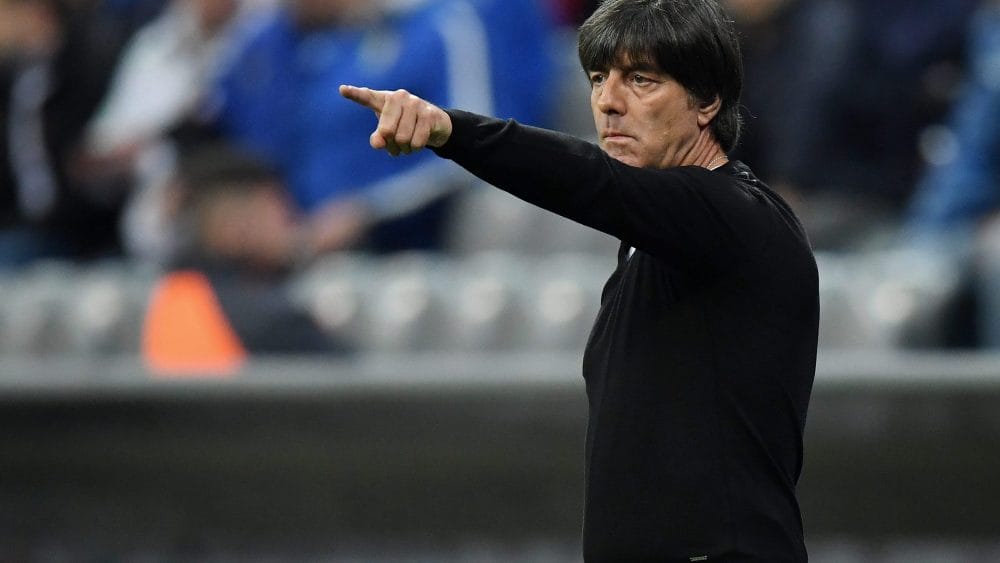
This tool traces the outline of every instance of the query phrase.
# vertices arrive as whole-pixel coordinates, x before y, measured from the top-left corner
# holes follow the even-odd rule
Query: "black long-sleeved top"
[[[490,183],[532,203],[623,240],[617,267],[603,290],[601,308],[586,347],[583,370],[589,402],[583,551],[587,562],[664,561],[712,561],[799,562],[807,560],[795,487],[802,468],[804,423],[815,370],[818,316],[817,268],[806,235],[788,206],[738,161],[714,171],[699,167],[640,169],[618,162],[593,144],[553,132],[450,110],[454,130],[448,142],[436,151]]]

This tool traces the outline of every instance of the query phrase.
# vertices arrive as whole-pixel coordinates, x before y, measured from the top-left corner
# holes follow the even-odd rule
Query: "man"
[[[118,252],[117,222],[121,201],[93,193],[91,184],[79,174],[74,161],[83,130],[104,93],[112,64],[120,48],[118,34],[110,32],[94,1],[66,2],[58,0],[0,0],[0,268],[20,268],[40,258],[87,260]]]
[[[178,231],[186,235],[169,270],[162,276],[150,298],[145,319],[142,343],[143,358],[152,372],[169,375],[206,374],[231,374],[240,368],[249,356],[259,354],[330,354],[350,351],[338,338],[323,331],[310,314],[292,300],[287,286],[298,246],[299,228],[284,185],[277,172],[255,155],[223,145],[197,147],[183,159],[169,196],[178,201],[176,215]]]
[[[375,111],[379,121],[370,146],[400,155],[428,146],[489,182],[528,201],[622,239],[617,267],[603,290],[602,304],[582,362],[590,409],[587,438],[584,552],[586,561],[711,561],[798,562],[807,560],[795,487],[802,465],[802,437],[815,366],[818,317],[817,270],[806,235],[787,205],[742,164],[725,156],[737,143],[740,125],[738,109],[742,77],[738,40],[715,0],[606,0],[580,28],[579,55],[591,84],[591,104],[601,146],[551,132],[452,110],[444,111],[402,91],[388,92],[342,85],[342,95]]]
[[[512,4],[462,0],[432,1],[422,0],[286,0],[251,32],[219,79],[217,124],[223,136],[268,157],[280,167],[297,207],[305,213],[314,231],[310,243],[316,253],[361,246],[380,252],[439,247],[450,200],[446,197],[470,178],[456,166],[427,154],[403,161],[380,156],[372,158],[364,139],[369,117],[328,96],[331,90],[348,81],[379,87],[403,87],[432,102],[454,106],[524,120],[540,119],[552,66],[543,54],[548,36],[540,8],[495,18]],[[495,97],[491,86],[509,68],[508,60],[519,62],[517,86]],[[516,24],[518,45],[499,40]]]
[[[923,172],[908,211],[908,224],[901,237],[909,245],[913,245],[922,252],[948,258],[956,271],[967,272],[977,306],[967,326],[958,326],[950,338],[987,348],[1000,348],[1000,191],[1000,131],[986,124],[1000,121],[1000,36],[1000,0],[985,1],[969,23],[966,62],[968,72],[960,96],[955,100],[948,119],[948,139]]]
[[[130,256],[162,264],[167,261],[175,241],[170,230],[168,183],[177,163],[176,155],[209,134],[203,131],[201,107],[233,50],[265,11],[259,2],[247,0],[171,0],[157,17],[139,29],[126,45],[115,67],[108,91],[85,130],[78,167],[101,194],[125,197],[121,229],[122,243]]]

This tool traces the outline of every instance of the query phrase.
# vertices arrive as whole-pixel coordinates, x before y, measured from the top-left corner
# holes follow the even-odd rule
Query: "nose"
[[[594,100],[596,107],[601,113],[611,115],[620,115],[625,112],[624,101],[621,89],[623,85],[622,81],[616,72],[611,72],[605,79],[603,83],[596,87],[594,91],[595,100]]]

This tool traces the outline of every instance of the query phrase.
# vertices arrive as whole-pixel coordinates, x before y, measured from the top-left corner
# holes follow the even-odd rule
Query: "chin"
[[[616,151],[604,148],[605,153],[616,160],[625,164],[636,167],[640,167],[641,164],[639,160],[635,155],[629,154],[623,154]]]
[[[620,162],[629,166],[641,168],[645,166],[641,160],[633,155],[615,155],[611,154],[611,156]]]

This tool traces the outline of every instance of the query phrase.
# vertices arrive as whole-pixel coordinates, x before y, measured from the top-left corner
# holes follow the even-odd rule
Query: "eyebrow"
[[[602,68],[588,69],[586,72],[588,75],[595,72],[607,72],[614,68],[618,69],[625,74],[633,72],[651,73],[654,74],[666,75],[667,73],[654,64],[650,63],[635,63],[637,64],[621,65],[611,65],[606,68]]]

